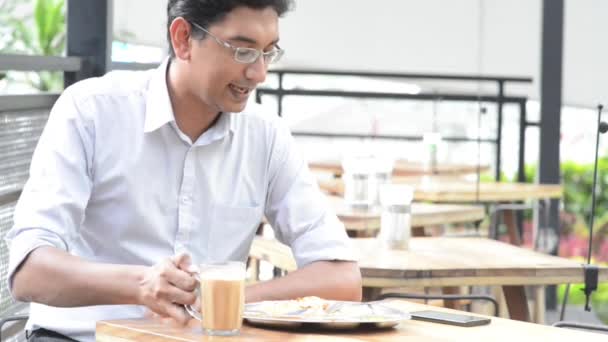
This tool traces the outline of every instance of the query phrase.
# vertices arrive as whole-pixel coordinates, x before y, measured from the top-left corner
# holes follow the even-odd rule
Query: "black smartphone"
[[[465,315],[437,311],[427,310],[425,311],[421,311],[411,312],[412,319],[433,322],[466,327],[485,325],[490,323],[490,318]]]

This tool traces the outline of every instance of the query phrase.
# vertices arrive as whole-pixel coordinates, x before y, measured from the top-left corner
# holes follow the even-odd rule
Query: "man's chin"
[[[247,103],[248,102],[244,102],[242,103],[231,103],[224,107],[222,111],[224,112],[239,113],[245,110]]]

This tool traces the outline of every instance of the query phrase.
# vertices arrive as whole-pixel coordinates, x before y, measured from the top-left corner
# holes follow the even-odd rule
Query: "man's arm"
[[[20,301],[35,302],[58,307],[65,307],[118,304],[130,304],[145,305],[160,316],[169,316],[182,323],[186,323],[189,318],[179,304],[194,304],[196,297],[194,291],[197,286],[195,278],[185,271],[190,263],[188,256],[183,254],[163,261],[151,267],[130,265],[105,264],[89,262],[53,247],[44,246],[33,250],[19,267],[13,277],[13,295]]]
[[[266,300],[281,300],[290,299],[307,296],[316,296],[327,299],[351,301],[360,301],[362,296],[361,274],[358,266],[356,262],[344,261],[317,261],[293,272],[290,272],[287,276],[256,284],[247,287],[246,294],[246,302],[254,302]]]
[[[297,148],[286,124],[278,120],[269,143],[272,148],[268,173],[269,183],[265,206],[265,215],[274,231],[275,238],[290,247],[299,269],[282,278],[251,286],[246,294],[246,300],[253,301],[272,299],[290,299],[312,295],[328,299],[360,301],[362,294],[360,271],[356,262],[356,255],[353,250],[343,225],[332,211],[326,199],[319,189],[315,178],[310,172],[305,159]]]

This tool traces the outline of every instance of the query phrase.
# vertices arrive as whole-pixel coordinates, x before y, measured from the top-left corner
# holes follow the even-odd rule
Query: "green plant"
[[[480,182],[485,183],[491,182],[495,182],[496,181],[494,173],[489,172],[485,172],[480,174]],[[500,181],[504,181],[508,179],[508,178],[505,173],[501,171],[500,176]]]
[[[591,191],[593,179],[593,164],[579,164],[571,161],[561,162],[562,183],[564,188],[564,196],[563,201],[564,207],[564,211],[575,215],[581,220],[583,224],[588,224],[591,207]],[[608,222],[608,192],[604,191],[608,188],[608,156],[603,156],[598,161],[598,182],[596,192],[596,203],[595,222],[594,227],[601,227]],[[537,165],[525,165],[525,182],[530,183],[535,182],[537,171]],[[514,176],[512,181],[516,181],[516,176]]]
[[[24,6],[23,1],[9,0],[2,5],[0,19],[0,25],[3,29],[1,33],[3,38],[0,42],[0,52],[7,53],[19,53],[31,55],[58,56],[64,53],[66,37],[65,12],[65,0],[35,0],[34,11],[23,16],[19,17],[14,14],[19,6]],[[41,72],[26,77],[26,81],[33,87],[42,91],[57,91],[63,87],[61,73],[53,72]]]
[[[524,182],[529,183],[533,183],[536,181],[537,177],[538,169],[536,164],[531,164],[529,165],[525,165],[524,170],[525,178]],[[517,176],[514,176],[515,181],[517,178]]]
[[[577,164],[573,162],[564,162],[561,167],[562,169],[564,189],[564,209],[569,212],[579,214],[588,222],[591,208],[591,193],[593,178],[593,164]],[[608,213],[608,193],[604,190],[608,188],[608,157],[604,156],[598,160],[598,173],[596,193],[596,209],[595,216],[597,220]]]
[[[561,163],[561,182],[564,188],[563,207],[560,213],[560,234],[565,237],[560,246],[560,252],[567,256],[577,254],[586,253],[586,247],[581,247],[581,239],[587,239],[589,234],[589,223],[591,208],[591,191],[593,179],[593,164],[580,164],[570,161]],[[606,247],[608,236],[608,192],[603,190],[608,188],[608,155],[598,159],[598,182],[596,192],[596,209],[594,221],[594,243],[592,247],[593,255],[602,260],[608,260],[608,254]],[[525,182],[532,183],[536,182],[538,168],[536,164],[525,165]],[[531,219],[533,214],[529,211],[525,211],[525,219]],[[517,181],[517,175],[510,178],[513,182]]]

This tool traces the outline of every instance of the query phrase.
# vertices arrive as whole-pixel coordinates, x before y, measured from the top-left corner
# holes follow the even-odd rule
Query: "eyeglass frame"
[[[284,49],[282,49],[275,43],[275,49],[270,51],[266,52],[257,49],[245,47],[239,47],[235,46],[224,40],[214,35],[200,25],[192,21],[188,21],[191,25],[200,30],[204,32],[210,36],[220,45],[224,47],[232,49],[234,51],[233,58],[236,62],[243,64],[253,64],[257,62],[260,57],[263,57],[263,60],[266,65],[276,63],[282,57],[284,53]],[[237,56],[238,52],[243,50],[256,52],[256,57],[251,61],[246,62],[238,59]],[[267,60],[267,56],[273,56],[271,55],[276,54],[272,60],[268,62]]]

